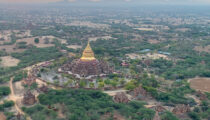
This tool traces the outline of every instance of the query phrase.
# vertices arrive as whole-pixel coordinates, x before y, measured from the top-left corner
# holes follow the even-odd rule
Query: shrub
[[[129,82],[125,85],[125,89],[128,90],[132,90],[136,88],[136,84],[135,86],[134,82]]]
[[[191,112],[187,114],[191,117],[189,118],[192,118],[194,120],[200,120],[200,118],[198,114],[194,112]]]
[[[35,38],[34,41],[37,45],[39,42],[39,38]]]
[[[0,87],[0,98],[3,96],[9,95],[10,93],[10,88],[6,86],[2,86],[4,87]]]
[[[175,117],[177,116],[175,116],[170,112],[165,112],[163,115],[162,113],[161,120],[177,120],[179,119]]]

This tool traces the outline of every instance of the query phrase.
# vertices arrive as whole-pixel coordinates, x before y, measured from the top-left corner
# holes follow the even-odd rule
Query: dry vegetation
[[[66,44],[66,40],[62,39],[52,36],[43,36],[41,37],[30,37],[19,39],[17,40],[15,44],[11,45],[2,45],[0,46],[0,50],[6,51],[8,53],[18,52],[22,52],[26,50],[26,47],[25,49],[21,48],[18,48],[18,43],[25,42],[27,46],[31,45],[35,46],[39,48],[51,47],[55,45],[52,43],[55,39],[59,41],[63,44]],[[26,32],[20,34],[18,34],[22,36],[23,35],[30,34],[30,31],[26,31]],[[35,43],[34,40],[35,38],[39,38],[39,43]],[[2,41],[1,40],[0,43],[1,44]],[[7,42],[5,41],[3,41],[3,42]]]
[[[96,41],[98,39],[108,40],[111,39],[116,39],[111,37],[111,36],[103,36],[99,37],[91,37],[87,39],[90,41]]]
[[[126,56],[127,56],[131,59],[160,59],[160,58],[164,59],[169,60],[168,56],[166,55],[161,54],[157,53],[150,53],[139,55],[141,54],[132,53],[130,54],[126,54]]]
[[[155,59],[160,59],[160,58],[164,59],[169,60],[168,56],[166,55],[155,53],[147,53],[147,54],[142,56],[142,58],[146,58]]]
[[[6,45],[0,46],[0,50],[6,51],[8,53],[18,52],[22,52],[26,50],[24,49],[18,49],[15,44],[13,45]]]
[[[141,56],[139,54],[131,53],[130,54],[126,54],[126,56],[127,56],[131,59],[141,59]]]
[[[66,42],[66,40],[62,39],[52,36],[44,36],[40,37],[37,37],[25,38],[17,41],[20,42],[27,42],[27,46],[28,45],[30,44],[35,46],[38,47],[50,47],[55,45],[51,43],[55,40],[55,39],[59,41],[63,44],[67,43]],[[39,38],[39,43],[35,43],[34,40],[35,38]],[[46,43],[46,41],[49,41],[49,43]]]
[[[157,44],[161,42],[159,41],[154,39],[150,39],[147,41],[151,44]]]
[[[210,53],[210,45],[204,47],[202,46],[197,46],[193,49],[199,52],[206,52]]]
[[[17,42],[26,42],[28,46],[29,45],[33,45],[40,48],[46,47],[50,47],[55,45],[53,44],[50,43],[51,41],[52,43],[52,39],[48,38],[49,37],[37,37],[38,38],[39,38],[39,43],[35,43],[34,40],[36,37],[33,37],[31,38],[26,38],[18,40]],[[49,41],[49,42],[47,45],[45,42],[45,38],[50,40]]]
[[[12,33],[12,31],[6,30],[5,31],[1,31],[0,33],[0,37],[1,41],[0,39],[0,44],[3,44],[5,42],[10,42],[11,40],[10,36]]]
[[[24,38],[32,36],[31,35],[30,31],[31,32],[30,30],[23,31],[15,30],[3,30],[5,31],[1,31],[0,33],[0,37],[1,41],[0,39],[0,44],[4,44],[6,42],[11,42],[11,37],[10,36],[14,33],[17,38]]]
[[[26,37],[30,37],[31,35],[31,31],[29,30],[25,30],[27,31],[16,31],[15,34],[16,32],[16,37],[22,38]]]
[[[91,23],[93,22],[85,21],[75,21],[69,24],[65,24],[67,25],[72,26],[78,26],[87,27],[101,29],[108,29],[109,27],[109,25],[105,24]]]
[[[17,66],[20,61],[20,60],[17,59],[10,56],[3,56],[5,57],[1,57],[2,62],[1,60],[1,65],[4,67],[10,67]]]

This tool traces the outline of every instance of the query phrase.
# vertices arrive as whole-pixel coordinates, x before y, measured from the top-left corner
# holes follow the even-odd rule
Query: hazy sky
[[[68,1],[78,3],[87,2],[92,3],[90,2],[106,3],[106,2],[109,3],[117,3],[115,2],[123,3],[127,2],[132,3],[153,3],[170,4],[176,4],[174,3],[179,4],[210,4],[210,0],[0,0],[0,3],[44,3],[53,2],[64,1]]]

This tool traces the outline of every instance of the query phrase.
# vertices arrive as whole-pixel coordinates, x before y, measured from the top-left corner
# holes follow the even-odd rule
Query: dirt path
[[[44,85],[48,86],[48,87],[56,90],[60,90],[64,88],[57,86],[56,86],[50,83],[48,83],[45,81],[39,78],[37,78],[36,81],[38,84],[38,85]],[[40,86],[40,87],[41,87],[42,86]]]
[[[14,91],[13,82],[13,77],[11,77],[9,83],[10,90],[11,92],[9,96],[8,100],[10,100],[14,102],[14,106],[17,111],[17,113],[21,114],[22,115],[26,115],[21,109],[18,105],[18,102],[16,101],[21,101],[21,100],[23,97],[16,95]],[[41,62],[31,66],[29,66],[25,68],[21,69],[22,70],[28,70],[28,72],[36,65],[40,65],[46,62],[46,61],[42,62]],[[47,84],[43,82],[44,81],[38,80],[38,83],[43,84]],[[28,116],[27,115],[26,120],[30,120],[32,119]],[[18,71],[20,71],[19,69]]]
[[[192,95],[188,94],[187,96],[186,94],[186,97],[190,97],[190,98],[194,99],[197,104],[198,107],[201,103],[201,100],[199,99],[194,95]]]
[[[21,114],[25,115],[23,114],[26,114],[19,108],[17,104],[17,100],[21,99],[21,97],[16,96],[14,93],[13,82],[13,78],[11,78],[9,83],[10,91],[11,89],[11,94],[9,95],[9,99],[13,101],[14,101],[16,110]]]
[[[111,96],[115,96],[118,92],[125,92],[125,94],[127,90],[120,89],[118,90],[106,91],[103,92]]]
[[[9,85],[11,93],[9,96],[9,100],[12,100],[14,103],[15,108],[17,111],[19,113],[23,115],[25,115],[25,113],[21,110],[17,104],[17,101],[22,99],[22,97],[16,96],[14,92],[13,83],[13,78],[12,76],[9,82]],[[31,118],[29,117],[25,118],[28,120],[31,120]]]

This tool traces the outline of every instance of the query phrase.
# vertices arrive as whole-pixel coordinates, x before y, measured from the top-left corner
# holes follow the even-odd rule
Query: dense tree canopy
[[[65,89],[67,90],[51,90],[46,94],[42,94],[38,96],[41,105],[37,105],[33,107],[29,108],[24,108],[24,111],[30,115],[31,115],[32,119],[36,120],[39,113],[40,117],[41,116],[39,120],[43,120],[51,118],[51,119],[58,120],[59,117],[58,117],[56,113],[48,109],[47,110],[47,106],[57,106],[58,110],[62,105],[62,107],[65,111],[64,113],[66,117],[66,119],[73,120],[97,120],[101,119],[105,116],[103,115],[113,114],[117,112],[127,119],[140,120],[148,120],[152,119],[154,115],[154,111],[149,109],[144,108],[144,103],[135,101],[133,101],[127,104],[117,103],[113,102],[111,97],[99,91],[91,90],[85,90],[81,89],[75,90]],[[109,117],[110,119],[114,116],[110,115]]]

